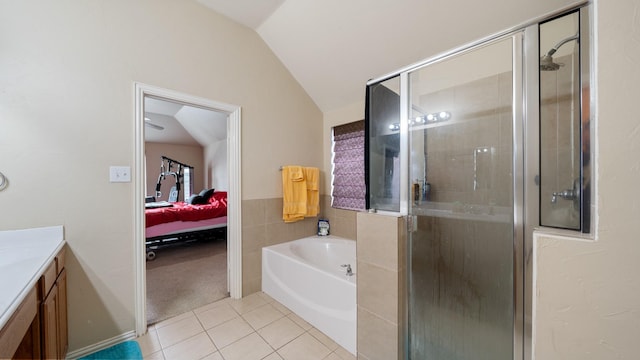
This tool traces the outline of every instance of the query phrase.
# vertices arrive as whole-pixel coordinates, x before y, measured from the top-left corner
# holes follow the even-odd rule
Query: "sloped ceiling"
[[[255,29],[263,23],[285,0],[226,0],[196,0],[200,3],[250,28]]]
[[[205,147],[209,145],[213,142],[220,141],[227,138],[226,123],[227,114],[153,98],[145,98],[145,117],[153,124],[163,127],[163,129],[159,129],[149,126],[145,126],[145,141],[149,142],[166,143],[181,145],[201,146]]]
[[[364,99],[365,84],[369,79],[380,77],[468,43],[479,40],[489,35],[509,29],[531,20],[531,14],[547,14],[577,2],[573,0],[485,0],[481,1],[465,0],[346,0],[194,0],[255,30],[284,64],[324,113]]]

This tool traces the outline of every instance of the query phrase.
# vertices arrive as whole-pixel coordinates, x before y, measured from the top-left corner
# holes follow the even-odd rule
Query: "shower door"
[[[409,237],[409,358],[443,360],[502,360],[520,358],[522,353],[521,332],[514,329],[522,324],[516,313],[522,313],[522,304],[516,304],[516,292],[523,272],[516,270],[521,261],[521,252],[517,251],[522,240],[514,225],[516,195],[515,186],[521,156],[515,150],[514,139],[521,130],[519,110],[514,110],[515,99],[521,96],[515,85],[518,78],[520,38],[518,34],[496,40],[411,71],[408,75],[411,201],[409,212],[414,222]]]

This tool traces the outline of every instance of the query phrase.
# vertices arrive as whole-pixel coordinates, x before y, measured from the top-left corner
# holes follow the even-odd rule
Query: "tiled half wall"
[[[357,257],[357,277],[357,337],[358,359],[373,360],[404,359],[404,325],[406,284],[406,241],[407,237],[405,219],[401,217],[366,213],[358,213],[357,220]]]
[[[319,217],[306,218],[302,221],[291,223],[285,223],[282,218],[282,208],[283,202],[282,198],[242,200],[242,263],[243,297],[261,290],[262,247],[269,246],[317,234],[317,222],[320,217],[330,220],[330,234],[356,240],[356,212],[330,208],[330,196],[321,194],[321,213]]]

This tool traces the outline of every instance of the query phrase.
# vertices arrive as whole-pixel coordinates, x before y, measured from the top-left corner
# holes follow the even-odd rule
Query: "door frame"
[[[237,299],[242,298],[242,267],[241,204],[241,110],[240,106],[223,103],[137,82],[134,82],[135,126],[135,149],[133,174],[134,184],[134,225],[133,248],[135,271],[135,321],[136,335],[140,336],[146,333],[147,329],[146,314],[146,275],[144,199],[145,195],[144,140],[144,98],[147,96],[219,112],[227,113],[227,156],[229,183],[228,196],[227,227],[227,269],[228,289],[232,298]]]

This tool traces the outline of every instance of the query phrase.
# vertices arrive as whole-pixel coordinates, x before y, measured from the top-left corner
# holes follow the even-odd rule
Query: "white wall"
[[[36,0],[1,1],[0,6],[0,169],[9,179],[10,186],[0,193],[0,230],[56,225],[63,225],[68,246],[68,283],[70,352],[134,330],[134,269],[133,244],[133,183],[108,183],[109,165],[134,165],[134,81],[242,107],[242,199],[260,199],[281,196],[279,165],[292,162],[313,166],[322,166],[322,116],[317,107],[254,31],[230,21],[193,1],[174,0],[100,1],[72,0]]]
[[[218,191],[228,191],[229,187],[227,152],[227,141],[223,140],[208,145],[205,149],[205,160],[207,171],[208,182],[207,183]]]

